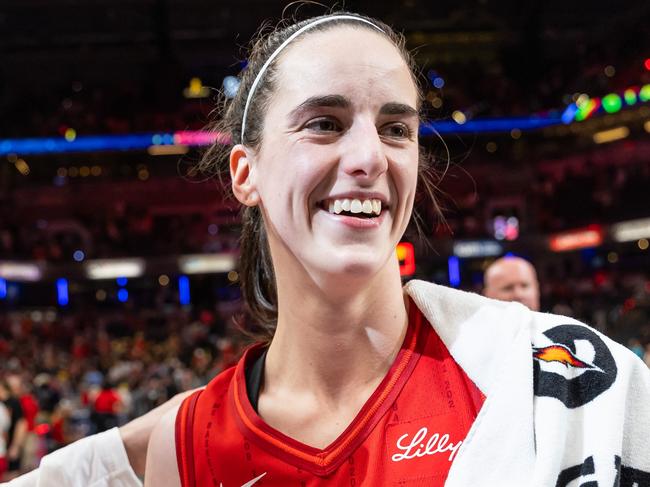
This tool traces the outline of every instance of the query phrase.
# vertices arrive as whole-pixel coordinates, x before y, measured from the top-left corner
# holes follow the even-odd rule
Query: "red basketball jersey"
[[[280,486],[284,487],[341,486],[443,486],[453,459],[467,434],[485,398],[450,355],[446,347],[415,305],[411,302],[409,327],[403,344],[387,375],[345,431],[331,444],[324,449],[314,448],[288,437],[265,423],[252,408],[246,390],[245,367],[260,355],[260,345],[249,348],[237,365],[220,374],[204,389],[187,398],[181,406],[176,421],[176,448],[178,465],[183,487],[206,486],[223,487]],[[291,403],[287,401],[287,415],[292,414]]]

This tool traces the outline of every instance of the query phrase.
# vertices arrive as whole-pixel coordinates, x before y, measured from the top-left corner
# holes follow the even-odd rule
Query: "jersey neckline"
[[[246,387],[245,368],[250,361],[255,359],[266,345],[262,344],[254,345],[247,350],[238,364],[228,394],[235,411],[236,423],[245,437],[260,447],[296,466],[317,475],[327,475],[337,469],[361,443],[362,444],[394,402],[416,366],[426,341],[422,335],[428,327],[423,325],[423,317],[413,300],[409,297],[409,321],[407,331],[400,349],[388,372],[349,425],[333,442],[323,449],[315,448],[292,438],[270,426],[256,413],[249,400]]]

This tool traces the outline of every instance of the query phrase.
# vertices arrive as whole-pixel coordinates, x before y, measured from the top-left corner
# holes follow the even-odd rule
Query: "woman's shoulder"
[[[151,435],[148,446],[145,474],[145,486],[180,487],[181,484],[177,460],[176,445],[176,421],[181,404],[168,411],[158,422],[154,428]],[[187,400],[201,391],[197,391],[186,399]]]

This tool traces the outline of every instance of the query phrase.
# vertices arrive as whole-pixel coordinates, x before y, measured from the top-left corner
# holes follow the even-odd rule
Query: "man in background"
[[[500,258],[493,262],[486,270],[484,276],[484,289],[483,293],[486,297],[506,301],[515,301],[523,304],[535,312],[540,310],[540,290],[536,271],[532,264],[522,258],[513,256]]]

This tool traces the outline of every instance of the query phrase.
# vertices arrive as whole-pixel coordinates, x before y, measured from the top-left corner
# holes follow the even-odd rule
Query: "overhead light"
[[[643,218],[619,223],[612,225],[611,230],[613,239],[618,242],[624,242],[637,240],[650,237],[650,218]]]
[[[87,277],[91,279],[114,279],[122,277],[129,278],[133,278],[141,276],[144,271],[144,260],[139,258],[133,258],[131,259],[103,259],[88,261],[84,266],[86,271]]]
[[[497,256],[503,254],[503,247],[499,242],[492,240],[475,240],[469,241],[458,241],[453,244],[453,252],[457,257],[464,258],[489,257]]]
[[[218,273],[227,273],[235,268],[235,256],[232,254],[196,254],[192,255],[183,256],[179,258],[179,266],[182,273],[187,274]]]
[[[596,247],[602,244],[603,240],[603,233],[601,225],[591,225],[585,228],[563,232],[551,236],[549,244],[550,249],[556,252],[560,252],[585,248]]]
[[[594,142],[598,144],[607,143],[626,138],[629,134],[629,129],[624,126],[594,133],[593,138]]]
[[[195,77],[190,80],[188,87],[183,90],[183,94],[185,98],[204,98],[210,96],[210,89],[202,84],[202,79]]]
[[[38,264],[13,262],[0,262],[0,277],[9,281],[28,281],[32,282],[41,280],[42,272],[40,267]]]
[[[24,159],[20,158],[19,158],[14,163],[17,170],[24,176],[25,176],[29,175],[30,171],[30,167],[29,166]]]
[[[452,113],[452,118],[457,124],[461,125],[465,123],[466,123],[467,119],[466,115],[461,111],[457,110]]]

